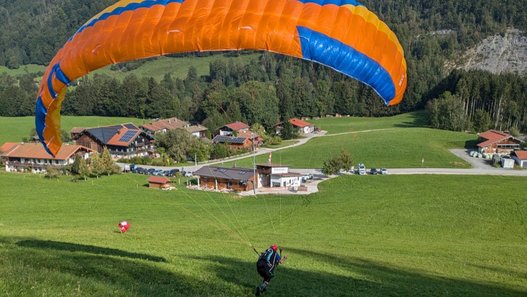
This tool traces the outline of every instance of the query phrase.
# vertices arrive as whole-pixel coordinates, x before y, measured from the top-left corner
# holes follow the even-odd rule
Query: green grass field
[[[22,74],[38,73],[42,73],[45,71],[45,67],[41,65],[29,64],[30,65],[25,65],[20,67],[16,69],[10,69],[4,66],[0,66],[0,74],[7,74],[11,76],[14,76]]]
[[[279,268],[266,296],[524,296],[527,292],[527,202],[524,189],[525,178],[502,177],[438,176],[348,176],[322,183],[320,193],[307,197],[268,197],[239,199],[229,195],[191,191],[181,188],[171,193],[144,188],[146,176],[124,175],[74,183],[65,178],[57,181],[35,176],[0,173],[0,296],[251,296],[258,279],[255,269],[256,256],[250,247],[251,243],[260,251],[273,242],[281,243],[289,257],[288,263]],[[118,234],[116,224],[124,218],[133,224],[128,234]]]
[[[425,128],[390,128],[380,127],[382,119],[377,119],[372,126],[379,126],[381,130],[368,131],[361,133],[346,134],[315,138],[304,145],[272,153],[273,163],[288,165],[295,168],[321,168],[324,161],[339,154],[342,149],[350,152],[355,163],[365,163],[367,167],[406,168],[426,167],[431,168],[468,168],[469,164],[458,158],[447,150],[453,148],[462,148],[476,140],[478,136],[470,134]],[[245,159],[236,161],[236,165],[240,167],[246,166],[252,167],[252,158]],[[266,163],[269,155],[261,155],[256,158],[257,163]],[[234,162],[227,162],[224,166],[232,166]],[[342,123],[349,119],[341,119]]]
[[[330,118],[324,118],[317,120],[312,120],[310,121],[323,130],[328,131],[328,134],[334,134],[375,129],[399,128],[404,127],[422,127],[426,125],[426,113],[422,111],[407,113],[395,116],[378,118],[358,117]]]
[[[0,145],[6,142],[20,142],[23,138],[27,138],[34,127],[34,117],[0,117]],[[91,116],[87,117],[75,116],[62,116],[62,129],[63,129],[69,132],[73,127],[93,127],[118,124],[131,122],[137,125],[141,125],[144,121],[140,119],[132,118],[102,117]]]
[[[213,61],[220,59],[226,61],[233,60],[244,65],[253,60],[258,60],[262,53],[254,53],[243,53],[236,57],[226,57],[220,53],[209,56],[201,57],[161,57],[145,63],[136,69],[129,71],[114,71],[107,67],[95,71],[89,75],[100,74],[105,74],[121,80],[127,76],[133,74],[139,77],[152,77],[159,81],[167,74],[171,74],[173,79],[178,78],[182,79],[186,78],[189,69],[192,65],[196,68],[198,75],[209,75],[210,71],[209,64]],[[43,73],[46,67],[39,65],[25,65],[17,69],[9,69],[0,65],[0,74],[5,73],[14,76],[26,73]]]

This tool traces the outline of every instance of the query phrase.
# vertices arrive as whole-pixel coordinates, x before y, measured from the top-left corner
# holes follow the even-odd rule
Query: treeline
[[[338,113],[359,116],[379,116],[399,113],[402,107],[386,107],[380,98],[368,87],[320,65],[271,54],[263,54],[260,60],[245,65],[233,60],[218,59],[210,63],[210,75],[199,77],[195,68],[190,68],[185,79],[174,79],[168,74],[159,82],[151,78],[140,78],[130,74],[121,81],[104,75],[83,78],[71,87],[63,106],[63,114],[133,117],[150,119],[176,116],[188,121],[202,123],[214,131],[226,122],[241,120],[250,124],[260,123],[267,129],[286,119],[305,116],[315,117]],[[527,78],[513,74],[496,75],[481,71],[455,71],[421,96],[432,100],[428,107],[432,126],[445,129],[482,131],[488,128],[527,131]],[[34,114],[34,104],[37,85],[34,75],[25,74],[15,78],[4,74],[0,76],[0,116],[29,116]]]
[[[244,65],[232,60],[217,59],[210,64],[210,75],[199,77],[195,68],[190,68],[185,79],[174,79],[168,74],[159,82],[151,78],[141,78],[131,75],[121,81],[105,76],[97,75],[92,78],[84,78],[72,89],[63,105],[63,114],[72,115],[129,116],[143,118],[160,118],[174,116],[193,122],[199,122],[214,130],[226,122],[241,120],[250,124],[259,123],[269,129],[282,120],[293,117],[308,116],[313,117],[336,113],[363,116],[398,114],[399,107],[386,107],[380,98],[368,87],[323,66],[276,55],[264,54],[260,60]]]
[[[495,75],[482,71],[459,72],[455,71],[438,87],[439,96],[428,103],[427,109],[430,115],[430,122],[433,127],[458,131],[469,130],[480,132],[490,129],[506,130],[518,135],[521,131],[527,131],[527,81],[526,77],[511,74]]]
[[[25,74],[14,77],[4,74],[0,74],[0,116],[27,116],[34,115],[37,87],[37,83],[35,82],[36,74]]]

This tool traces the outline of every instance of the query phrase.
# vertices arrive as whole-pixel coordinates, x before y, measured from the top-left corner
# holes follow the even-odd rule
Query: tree
[[[464,113],[464,108],[462,100],[458,96],[454,95],[447,91],[438,98],[428,103],[427,110],[431,126],[435,128],[456,131],[464,131],[468,126],[468,121]]]
[[[339,159],[341,165],[341,169],[343,169],[349,171],[353,166],[353,162],[351,154],[346,150],[342,149],[340,154]]]
[[[211,148],[210,145],[199,139],[193,136],[187,131],[183,129],[177,129],[175,130],[171,130],[166,133],[156,135],[156,145],[164,150],[171,158],[177,162],[184,162],[190,160],[204,161],[210,157],[210,152]]]
[[[298,137],[298,132],[292,124],[291,124],[288,120],[283,123],[280,133],[281,138],[285,140],[294,139]]]
[[[333,175],[339,173],[340,169],[341,169],[340,158],[338,157],[333,157],[328,160],[324,161],[322,169],[322,173],[329,176],[329,175]]]
[[[116,165],[111,156],[109,151],[107,147],[105,147],[101,158],[101,165],[103,169],[103,173],[109,176],[120,172],[120,169],[118,165]]]
[[[98,178],[106,172],[104,165],[99,154],[100,153],[94,152],[91,158],[90,171],[90,172],[92,176]]]
[[[492,122],[490,115],[485,111],[481,109],[478,109],[475,113],[473,123],[473,127],[476,133],[477,132],[483,132],[488,130],[491,128]]]
[[[79,160],[78,173],[79,178],[85,180],[89,177],[91,173],[89,167],[88,167],[85,159],[81,157]]]

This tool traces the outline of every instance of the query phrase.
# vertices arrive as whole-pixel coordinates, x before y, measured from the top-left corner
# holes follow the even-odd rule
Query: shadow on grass
[[[465,280],[453,279],[431,275],[425,272],[407,270],[364,259],[352,257],[342,257],[299,249],[287,248],[290,257],[289,262],[294,261],[294,257],[302,257],[304,263],[319,262],[326,266],[336,266],[352,275],[360,275],[360,277],[353,277],[335,274],[300,270],[288,267],[287,263],[277,269],[277,276],[271,283],[268,296],[425,296],[525,296],[526,292],[518,291],[489,284],[473,282]],[[254,289],[258,282],[254,280],[256,273],[256,264],[244,262],[231,258],[217,257],[198,257],[193,259],[209,262],[211,269],[215,270],[218,276],[228,282],[245,286],[249,290]]]
[[[174,272],[162,262],[144,262],[135,257],[126,257],[127,252],[98,247],[32,240],[0,239],[0,272],[5,272],[0,292],[18,296],[35,296],[39,295],[60,296],[232,296],[252,296],[254,288],[259,281],[253,261],[217,256],[182,256],[183,261],[191,267],[201,267],[196,271],[187,271],[183,274]],[[525,292],[516,291],[494,285],[434,276],[421,271],[412,271],[356,257],[344,257],[292,248],[287,248],[290,257],[289,262],[278,268],[277,276],[272,282],[267,296],[447,296],[525,296]],[[303,263],[310,263],[310,269],[315,270],[319,267],[336,267],[340,274],[294,268],[295,258]],[[204,277],[193,277],[188,275],[198,275],[203,270]],[[176,268],[178,263],[170,263],[171,267]],[[211,277],[206,274],[216,275]]]
[[[0,238],[0,271],[2,275],[0,284],[0,296],[124,296],[160,296],[241,296],[240,287],[227,286],[222,282],[210,281],[170,271],[164,262],[143,262],[144,255],[100,247],[34,240],[26,240],[20,241],[16,238]],[[149,256],[152,260],[162,258]],[[178,265],[174,262],[173,267]]]
[[[133,253],[116,249],[100,247],[95,246],[53,241],[31,240],[25,240],[17,242],[17,245],[23,247],[45,249],[61,251],[76,252],[88,253],[98,255],[104,255],[146,260],[156,262],[166,262],[165,258],[153,256],[152,255],[137,253]]]
[[[414,112],[410,113],[411,116],[410,121],[403,122],[395,125],[395,127],[408,128],[423,127],[427,127],[429,126],[428,117],[426,111],[417,111],[419,112]]]

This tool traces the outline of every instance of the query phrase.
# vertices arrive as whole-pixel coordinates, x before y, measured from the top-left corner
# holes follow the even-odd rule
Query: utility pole
[[[251,133],[252,138],[253,154],[253,193],[256,198],[256,193],[257,181],[256,172],[255,155],[256,154],[255,147],[254,135],[255,134]]]

